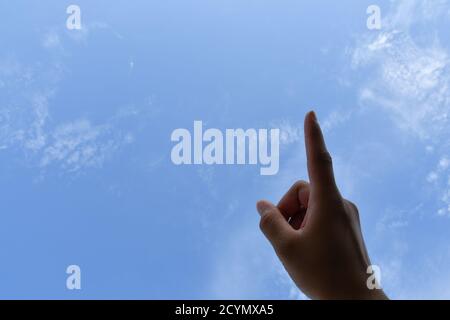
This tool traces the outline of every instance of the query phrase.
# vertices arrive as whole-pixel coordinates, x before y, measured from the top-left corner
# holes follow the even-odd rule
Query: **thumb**
[[[276,206],[271,203],[267,201],[259,201],[257,204],[257,209],[261,217],[260,223],[260,227],[262,231],[273,246],[277,250],[281,249],[281,247],[294,237],[295,231],[283,215]]]

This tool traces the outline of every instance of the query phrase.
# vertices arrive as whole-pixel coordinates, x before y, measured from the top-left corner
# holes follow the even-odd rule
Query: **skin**
[[[335,181],[331,156],[327,150],[321,129],[314,111],[306,114],[304,126],[308,173],[310,182],[300,181],[295,183],[280,201],[277,206],[265,200],[257,202],[257,209],[261,216],[260,228],[272,245],[290,276],[299,288],[311,299],[366,299],[388,299],[382,290],[370,290],[367,286],[367,280],[369,276],[367,269],[371,264],[362,235],[358,209],[354,204],[341,196]]]

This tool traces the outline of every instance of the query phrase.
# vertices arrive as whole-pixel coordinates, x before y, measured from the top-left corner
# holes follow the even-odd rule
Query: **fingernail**
[[[265,201],[261,201],[257,203],[257,208],[258,212],[262,218],[269,211],[272,207],[273,206],[269,203]]]

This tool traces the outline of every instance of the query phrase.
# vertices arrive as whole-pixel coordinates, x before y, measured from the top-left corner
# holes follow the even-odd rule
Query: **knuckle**
[[[359,210],[356,204],[351,201],[347,200],[347,201],[350,206],[355,212],[359,213]]]
[[[327,151],[322,151],[318,153],[316,159],[317,162],[323,165],[331,165],[333,164],[333,160],[331,154]]]
[[[260,220],[260,229],[264,231],[264,230],[268,230],[274,223],[276,218],[274,214],[274,211],[269,211],[262,216]]]
[[[299,189],[308,185],[309,184],[305,181],[303,180],[299,180],[295,182],[293,186],[293,188],[298,189]]]
[[[351,202],[353,201],[346,200],[346,202],[349,208],[350,208],[350,212],[359,219],[359,210],[355,203]]]
[[[358,222],[360,218],[359,211],[356,210],[353,212],[354,216],[357,218]]]

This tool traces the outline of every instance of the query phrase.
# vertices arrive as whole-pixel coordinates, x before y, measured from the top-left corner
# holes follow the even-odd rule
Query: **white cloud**
[[[102,125],[94,126],[89,121],[84,119],[64,124],[59,126],[50,134],[48,143],[43,150],[39,164],[40,167],[46,167],[54,163],[71,172],[77,171],[83,168],[94,167],[100,167],[108,156],[109,156],[123,144],[127,142],[126,136],[122,138],[118,138],[111,135],[111,128],[107,125]]]
[[[386,15],[382,32],[368,32],[361,37],[357,45],[352,51],[352,68],[357,69],[363,69],[369,72],[369,79],[360,89],[360,96],[362,104],[369,104],[376,107],[380,107],[389,112],[397,125],[409,132],[417,135],[424,139],[429,139],[442,134],[448,134],[450,111],[450,57],[447,47],[441,44],[439,22],[447,21],[450,10],[449,0],[400,0],[392,3],[391,11]],[[443,30],[442,35],[448,35],[447,31]]]
[[[46,142],[45,124],[49,116],[48,101],[50,95],[38,93],[33,96],[31,103],[32,105],[32,111],[34,114],[34,120],[30,123],[30,127],[28,130],[27,136],[24,141],[24,147],[33,151],[37,151],[41,149],[45,146]]]
[[[352,109],[348,111],[333,111],[322,121],[321,122],[322,129],[325,134],[331,131],[337,127],[345,123],[351,118],[353,114],[353,113]]]
[[[442,19],[447,19],[450,6],[449,2],[444,0],[426,1],[403,0],[393,4],[393,10],[386,18],[385,29],[380,33],[369,33],[364,35],[352,52],[352,67],[356,70],[365,70],[368,81],[359,88],[361,105],[381,109],[391,117],[394,124],[410,137],[417,137],[419,143],[426,143],[426,153],[440,158],[439,163],[424,179],[434,186],[436,192],[441,193],[440,200],[445,206],[439,209],[439,215],[446,215],[450,202],[447,195],[449,187],[447,183],[449,174],[448,169],[449,161],[446,155],[450,153],[448,139],[450,132],[450,55],[447,47],[443,46],[437,28],[432,25]],[[428,30],[426,38],[417,32],[416,25],[424,26],[419,30]]]
[[[430,172],[427,177],[427,181],[430,183],[437,181],[439,177],[437,173],[435,172]]]
[[[284,119],[279,121],[273,121],[270,125],[270,127],[276,128],[280,129],[280,145],[290,145],[298,143],[302,143],[304,140],[304,134],[303,121],[293,124],[288,120]],[[328,114],[321,122],[321,126],[324,133],[330,132],[337,127],[347,122],[351,117],[353,113],[352,110],[348,111],[337,111],[335,110]]]
[[[407,235],[418,225],[417,220],[426,217],[436,203],[437,215],[450,216],[450,162],[448,156],[450,152],[448,138],[450,134],[450,55],[448,47],[448,30],[443,30],[441,25],[448,25],[449,0],[403,0],[391,2],[393,8],[384,16],[383,30],[379,32],[371,31],[361,35],[351,53],[350,65],[355,73],[359,72],[364,81],[358,85],[360,107],[379,110],[390,118],[398,133],[402,133],[401,140],[415,143],[419,149],[424,150],[423,154],[416,153],[419,174],[425,175],[417,177],[415,172],[411,172],[411,183],[421,178],[426,184],[419,184],[422,198],[418,200],[410,196],[409,203],[395,205],[393,209],[386,210],[376,223],[376,234],[372,245],[376,248],[373,262],[381,265],[383,280],[389,294],[396,298],[408,298],[435,295],[423,289],[435,286],[441,288],[444,284],[432,280],[434,276],[439,276],[445,268],[441,268],[432,275],[429,269],[409,254],[408,243],[414,244],[415,239]],[[436,163],[425,174],[422,169],[424,161]],[[415,278],[424,269],[424,283],[418,284]],[[427,257],[438,258],[439,252],[427,252]],[[408,264],[411,258],[414,263],[414,267]],[[416,160],[408,159],[409,164]]]
[[[438,197],[441,203],[437,211],[439,216],[446,216],[450,217],[450,159],[446,156],[442,156],[438,162],[436,166],[427,176],[426,180],[431,186],[433,194],[438,194]]]
[[[381,217],[377,222],[376,227],[376,231],[380,237],[383,237],[386,232],[395,232],[399,229],[408,227],[408,226],[412,218],[416,220],[422,218],[422,213],[424,209],[422,204],[419,204],[414,207],[408,207],[407,209],[397,208],[387,208],[384,213]]]
[[[403,129],[417,135],[421,138],[426,139],[439,135],[447,131],[450,113],[450,60],[447,51],[442,47],[436,44],[431,46],[423,47],[416,44],[410,35],[402,32],[392,31],[387,35],[383,33],[375,39],[358,47],[354,52],[352,65],[356,68],[367,66],[372,66],[374,70],[370,79],[360,90],[361,103],[382,107],[391,114],[396,124]],[[379,38],[388,39],[382,48],[378,46]]]
[[[44,33],[44,37],[42,43],[43,46],[48,49],[59,48],[61,47],[61,42],[59,34],[55,31],[50,31],[45,34]]]
[[[22,65],[13,58],[0,59],[0,81],[5,82],[0,108],[0,144],[5,149],[19,146],[25,150],[30,151],[36,151],[43,147],[46,139],[44,127],[49,115],[48,102],[53,94],[53,90],[46,89],[43,85],[38,87],[36,84],[43,80],[37,73],[37,69]],[[48,86],[53,86],[52,81],[58,78],[59,71],[57,66],[49,66],[47,72],[49,81],[44,84]]]
[[[303,127],[301,127],[297,125],[293,125],[287,120],[282,120],[280,121],[272,122],[270,126],[274,128],[280,129],[280,145],[288,145],[299,142],[299,141],[303,140]]]
[[[48,66],[25,66],[12,58],[0,60],[0,80],[5,82],[6,88],[3,93],[0,109],[0,151],[16,150],[24,154],[29,164],[44,169],[52,166],[68,172],[74,172],[93,167],[101,167],[107,158],[123,146],[133,142],[133,136],[131,132],[121,130],[121,120],[141,113],[136,107],[133,114],[125,112],[122,107],[118,113],[100,124],[93,124],[87,119],[81,119],[60,123],[51,117],[51,101],[56,94],[62,71],[61,65],[57,64]],[[42,79],[49,79],[52,81],[42,81]]]
[[[443,157],[439,162],[439,169],[444,170],[448,169],[450,164],[450,161],[448,157]]]

